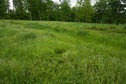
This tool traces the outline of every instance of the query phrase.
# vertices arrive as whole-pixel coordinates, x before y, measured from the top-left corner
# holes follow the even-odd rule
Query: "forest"
[[[13,9],[10,9],[10,1],[8,0],[0,0],[0,19],[5,19],[22,20],[36,20],[53,21],[61,21],[78,22],[95,23],[109,23],[109,24],[113,23],[117,24],[122,23],[126,23],[126,1],[124,0],[96,0],[96,3],[93,5],[91,5],[91,0],[77,0],[77,2],[75,6],[71,6],[70,0],[58,0],[61,2],[59,3],[54,2],[51,0],[13,0]]]

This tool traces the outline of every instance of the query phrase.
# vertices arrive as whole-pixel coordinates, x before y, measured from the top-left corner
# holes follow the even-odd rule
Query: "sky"
[[[71,6],[75,6],[75,5],[77,1],[78,0],[70,0]],[[12,0],[10,0],[10,8],[13,9],[13,5]],[[91,4],[94,5],[95,4],[95,0],[91,0]],[[53,1],[58,3],[60,1],[58,0],[53,0]]]
[[[13,9],[13,5],[12,0],[9,0],[10,4],[10,9]]]
[[[78,0],[70,0],[72,6],[76,6],[75,5],[77,1]],[[91,0],[91,4],[94,5],[95,4],[95,0]],[[52,0],[55,2],[59,2],[59,0]]]

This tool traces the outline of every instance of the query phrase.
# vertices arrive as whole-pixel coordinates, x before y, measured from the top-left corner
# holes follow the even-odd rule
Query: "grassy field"
[[[42,21],[25,21],[1,20],[0,23],[0,84],[126,84],[126,25],[119,25],[117,26],[113,24],[100,24],[84,23],[64,22]]]

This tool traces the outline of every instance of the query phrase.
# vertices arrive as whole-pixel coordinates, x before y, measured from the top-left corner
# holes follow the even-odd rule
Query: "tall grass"
[[[62,22],[54,22],[44,21],[40,22],[34,21],[8,21],[0,21],[0,84],[126,84],[126,79],[126,42],[125,25],[117,26],[113,24],[110,25],[106,24],[90,24],[86,23]]]

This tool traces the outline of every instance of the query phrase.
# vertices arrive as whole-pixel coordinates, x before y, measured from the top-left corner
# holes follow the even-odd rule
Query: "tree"
[[[78,0],[76,7],[77,13],[77,17],[78,21],[88,22],[92,22],[92,17],[94,12],[90,2],[90,0]]]
[[[107,0],[98,0],[100,1],[96,3],[94,7],[95,12],[95,16],[96,22],[98,22],[103,23],[104,21],[104,16],[107,8],[108,10],[110,9],[106,7],[109,7],[107,6],[108,4]],[[109,12],[110,14],[110,11],[106,11]]]
[[[58,21],[59,19],[59,4],[55,3],[53,3],[51,9],[50,13],[51,12],[50,16],[50,20],[54,20]]]
[[[76,7],[72,7],[71,12],[71,21],[77,21],[77,8]]]
[[[125,11],[126,3],[126,1],[124,0],[112,0],[114,1],[110,1],[109,4],[111,6],[111,10],[113,17],[112,17],[114,24],[115,22],[118,26],[118,24],[123,22],[122,18],[125,19],[126,19],[124,16],[126,15],[125,13],[126,9]],[[114,18],[116,19],[113,19]]]
[[[82,9],[84,12],[84,16],[83,19],[84,17],[83,21],[86,22],[92,22],[92,18],[94,11],[91,5],[90,0],[85,0],[83,4],[83,8],[82,6],[83,9]]]
[[[71,9],[69,5],[69,1],[67,0],[63,0],[63,1],[60,6],[61,8],[60,9],[60,13],[59,11],[60,15],[60,19],[63,21],[69,21],[71,16],[70,17],[71,13]]]
[[[0,0],[0,19],[4,19],[6,17],[7,11],[7,1],[5,0]]]
[[[57,14],[54,14],[57,12],[58,14],[57,9],[58,11],[57,6],[59,5],[53,4],[55,3],[51,0],[46,0],[46,11],[45,9],[46,13],[45,17],[46,15],[46,20],[53,20],[57,17],[53,17]],[[56,11],[56,12],[55,13],[55,11]]]
[[[95,22],[108,23],[116,23],[116,24],[124,22],[125,12],[125,6],[126,8],[125,4],[122,3],[126,3],[125,0],[101,0],[95,4],[94,8],[95,12],[95,16],[94,19],[96,19]]]
[[[37,20],[43,20],[41,19],[45,20],[49,19],[50,15],[48,15],[52,13],[51,12],[53,4],[52,0],[27,0],[27,1],[28,6],[27,4],[28,8],[27,6],[28,10],[30,18],[30,19]]]
[[[26,14],[25,2],[26,4],[25,0],[13,0],[13,4],[16,15],[16,17],[15,15],[16,19],[25,19],[24,16],[25,18]]]

